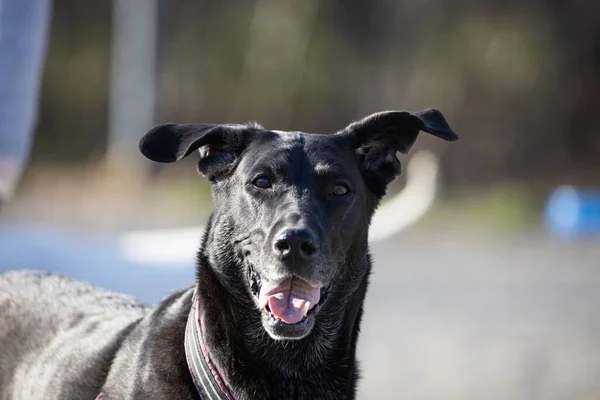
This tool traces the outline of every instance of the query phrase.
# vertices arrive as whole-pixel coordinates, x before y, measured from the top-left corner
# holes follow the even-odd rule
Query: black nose
[[[289,229],[284,231],[275,239],[274,246],[274,252],[282,260],[292,259],[297,260],[310,260],[316,256],[318,251],[318,242],[314,233],[308,229]]]

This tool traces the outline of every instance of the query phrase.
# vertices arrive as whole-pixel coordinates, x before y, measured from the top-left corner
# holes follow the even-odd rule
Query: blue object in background
[[[547,202],[545,220],[547,229],[553,234],[561,238],[569,239],[574,238],[581,238],[595,236],[600,237],[600,190],[586,190],[578,189],[572,186],[561,186],[552,192]]]

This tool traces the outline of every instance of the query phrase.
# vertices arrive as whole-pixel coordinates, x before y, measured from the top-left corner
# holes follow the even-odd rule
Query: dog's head
[[[350,125],[336,134],[326,135],[266,130],[257,125],[205,124],[168,124],[157,126],[145,135],[140,144],[141,152],[152,161],[171,162],[180,160],[195,151],[199,151],[198,171],[212,182],[214,206],[211,231],[207,233],[212,249],[207,256],[211,265],[225,282],[244,283],[248,297],[260,312],[264,328],[273,339],[300,339],[308,335],[318,319],[318,312],[326,306],[331,291],[349,291],[366,272],[368,225],[378,203],[389,185],[401,172],[397,152],[406,153],[414,143],[419,132],[423,131],[449,141],[458,139],[439,111],[430,109],[417,113],[391,111],[374,114]]]

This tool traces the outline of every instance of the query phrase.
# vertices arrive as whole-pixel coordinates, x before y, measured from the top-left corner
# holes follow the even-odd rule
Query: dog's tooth
[[[303,309],[303,313],[305,317],[310,309],[311,303],[308,301],[307,300],[304,304]]]

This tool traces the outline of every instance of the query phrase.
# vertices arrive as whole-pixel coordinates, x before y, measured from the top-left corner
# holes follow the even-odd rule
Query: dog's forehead
[[[255,160],[262,159],[272,163],[278,161],[284,161],[293,159],[296,162],[302,159],[311,164],[313,167],[331,164],[343,164],[352,160],[348,155],[346,151],[347,149],[340,137],[332,134],[321,134],[309,133],[297,131],[267,130],[260,132],[257,139],[252,147],[250,157]]]

